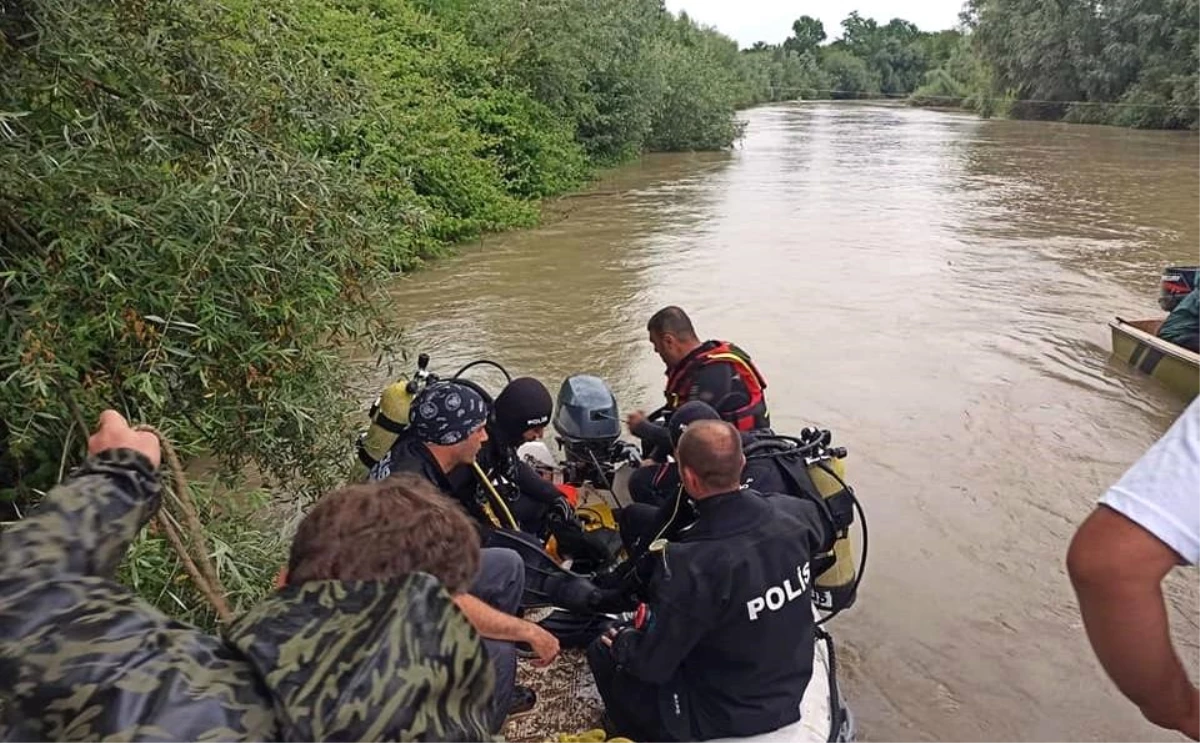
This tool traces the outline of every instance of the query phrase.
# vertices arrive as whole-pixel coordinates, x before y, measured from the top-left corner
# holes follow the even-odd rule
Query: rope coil
[[[140,424],[135,426],[134,430],[152,433],[159,439],[164,458],[170,470],[170,481],[164,491],[170,496],[164,498],[161,506],[154,518],[155,525],[166,535],[168,541],[177,554],[189,577],[213,607],[220,622],[228,626],[234,618],[225,597],[225,592],[208,552],[205,534],[182,465],[174,448],[167,437],[154,426]],[[184,526],[188,534],[191,551],[183,537]]]

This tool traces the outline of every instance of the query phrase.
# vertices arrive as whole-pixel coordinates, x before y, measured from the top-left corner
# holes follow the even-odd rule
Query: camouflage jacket
[[[420,572],[395,581],[362,583],[316,582],[279,590],[232,625],[223,639],[170,619],[147,605],[112,578],[132,539],[159,506],[160,488],[147,460],[132,451],[119,449],[91,458],[64,484],[52,490],[35,513],[0,534],[0,738],[23,740],[485,740],[494,673],[478,637],[435,578]]]

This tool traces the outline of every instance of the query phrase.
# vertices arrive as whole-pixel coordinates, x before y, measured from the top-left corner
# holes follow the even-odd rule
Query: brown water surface
[[[540,229],[494,237],[393,287],[395,320],[442,373],[481,355],[543,380],[554,392],[564,376],[585,371],[607,379],[625,409],[660,405],[663,368],[644,337],[646,318],[665,303],[685,306],[703,336],[732,339],[751,353],[767,376],[773,421],[783,433],[817,422],[850,450],[849,470],[870,519],[870,560],[857,607],[833,623],[843,680],[864,738],[964,740],[1180,739],[1146,723],[1104,676],[1087,644],[1062,562],[1069,538],[1098,497],[1170,424],[1185,402],[1109,359],[1108,319],[1157,316],[1158,273],[1165,265],[1200,262],[1198,147],[1195,135],[1028,122],[981,121],[969,116],[872,105],[799,104],[750,110],[746,140],[731,154],[652,156],[607,176],[588,197],[563,200],[560,218]],[[1193,679],[1198,668],[1196,570],[1186,568],[1169,580],[1173,628]]]

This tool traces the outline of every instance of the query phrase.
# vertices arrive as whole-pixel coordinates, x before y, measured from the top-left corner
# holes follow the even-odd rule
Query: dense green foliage
[[[210,556],[221,581],[227,601],[235,616],[254,605],[273,588],[276,575],[287,564],[289,540],[286,535],[291,534],[301,512],[282,504],[268,504],[268,493],[259,491],[246,495],[219,494],[211,485],[192,486],[200,516],[205,526]],[[206,629],[215,629],[217,622],[215,611],[189,577],[167,539],[154,525],[143,530],[134,541],[118,572],[119,579],[164,613]]]
[[[0,329],[4,337],[0,361],[0,409],[9,426],[9,466],[24,472],[45,461],[57,463],[76,409],[87,425],[104,406],[122,407],[132,418],[164,426],[187,451],[202,445],[235,468],[252,458],[274,479],[328,483],[333,472],[315,462],[334,456],[332,433],[340,424],[338,402],[312,380],[337,385],[344,375],[333,345],[379,333],[368,287],[407,251],[393,236],[392,218],[365,178],[301,143],[334,138],[365,105],[358,91],[325,73],[318,61],[289,50],[286,22],[249,7],[229,10],[206,2],[91,3],[66,0],[29,5],[25,17],[9,18],[0,74],[4,127],[0,153]]]
[[[726,146],[738,136],[732,113],[740,98],[737,44],[712,29],[701,28],[684,14],[675,17],[663,10],[660,0],[571,0],[532,2],[525,0],[419,0],[428,11],[494,56],[505,75],[575,127],[577,139],[591,158],[600,163],[615,162],[647,149],[662,150],[714,149]]]
[[[738,55],[734,42],[662,9],[656,0],[485,3],[394,0],[148,0],[95,3],[78,0],[4,0],[0,18],[0,363],[0,497],[44,488],[79,456],[85,427],[108,405],[168,430],[186,452],[209,451],[232,474],[252,462],[271,484],[316,492],[341,479],[353,409],[341,346],[387,348],[398,331],[378,300],[380,281],[485,231],[534,224],[539,200],[582,184],[594,168],[652,149],[719,149],[737,139]]]
[[[164,429],[185,455],[206,453],[231,481],[250,466],[272,491],[314,496],[343,480],[352,456],[352,428],[361,424],[344,347],[390,351],[400,332],[381,299],[382,281],[485,231],[535,224],[539,200],[581,185],[595,168],[653,149],[726,149],[738,138],[739,54],[733,41],[665,11],[656,0],[479,3],[424,0],[0,0],[0,462],[0,499],[12,519],[82,456],[88,427],[106,406]],[[279,562],[282,547],[241,508],[210,508],[210,539],[235,602],[259,596]],[[141,536],[122,575],[144,595],[175,614],[206,623],[211,619],[159,537]]]
[[[923,32],[907,21],[897,18],[882,26],[872,19],[864,19],[855,11],[842,21],[842,37],[824,46],[826,35],[822,22],[809,16],[802,16],[793,23],[791,35],[778,47],[759,43],[743,52],[744,76],[750,102],[794,99],[896,97],[911,93],[921,82],[925,74],[945,62],[950,56],[960,36],[957,31]]]
[[[941,95],[978,110],[997,109],[1015,117],[1049,119],[1153,128],[1196,128],[1200,112],[1198,94],[1200,83],[1200,14],[1197,0],[1116,0],[1102,4],[1084,0],[1061,0],[1052,4],[1039,0],[971,0],[964,15],[970,39],[943,67],[933,73],[917,96],[928,102]]]

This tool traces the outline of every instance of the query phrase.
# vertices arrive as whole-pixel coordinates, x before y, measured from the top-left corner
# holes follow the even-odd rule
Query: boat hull
[[[1118,318],[1110,322],[1113,355],[1137,370],[1154,378],[1179,395],[1189,400],[1200,394],[1200,355],[1157,337],[1155,333],[1162,321],[1156,320],[1137,320],[1131,321]]]

